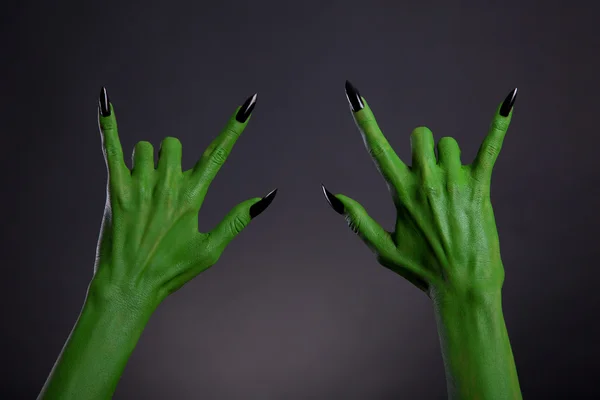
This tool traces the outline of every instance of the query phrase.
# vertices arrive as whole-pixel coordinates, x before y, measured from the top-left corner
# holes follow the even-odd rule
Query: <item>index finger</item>
[[[245,101],[243,105],[237,108],[236,111],[220,134],[212,141],[192,170],[192,178],[195,194],[199,195],[203,198],[212,182],[220,169],[227,159],[240,135],[244,130],[249,120],[256,103],[257,95],[256,93]]]
[[[489,183],[494,165],[501,150],[504,138],[509,127],[512,116],[512,110],[517,94],[517,88],[514,88],[507,96],[501,105],[499,106],[490,126],[489,130],[485,138],[480,147],[472,166],[473,176],[478,182]]]
[[[350,82],[346,81],[346,93],[352,109],[353,116],[358,127],[361,132],[366,147],[377,167],[388,183],[399,189],[403,182],[410,172],[409,167],[401,161],[385,137],[378,125],[374,115],[364,98],[360,96],[357,89]]]

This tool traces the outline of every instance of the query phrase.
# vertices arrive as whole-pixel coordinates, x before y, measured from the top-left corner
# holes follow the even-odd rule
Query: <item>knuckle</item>
[[[211,266],[217,263],[221,255],[221,254],[220,250],[216,247],[212,247],[207,251],[206,252],[204,258],[204,262],[209,266]]]
[[[379,127],[378,126],[377,122],[373,116],[367,116],[360,120],[360,124],[363,128],[363,129],[368,131],[373,129],[377,129]]]
[[[358,216],[350,215],[350,214],[346,216],[346,221],[348,225],[348,226],[355,234],[359,234],[361,223],[360,219]]]
[[[437,172],[427,167],[425,167],[420,170],[418,183],[417,186],[417,190],[428,198],[433,198],[437,197],[440,193],[443,186],[443,179],[440,179]]]
[[[115,130],[117,128],[116,121],[114,118],[103,118],[100,123],[101,129],[103,132],[107,132]]]
[[[507,130],[508,126],[506,119],[494,119],[491,124],[490,127],[491,130],[494,131],[501,133],[505,132]]]
[[[461,190],[461,186],[456,182],[449,180],[448,180],[445,185],[446,191],[451,197],[453,197],[457,195]]]
[[[438,197],[440,193],[440,189],[436,186],[430,184],[426,184],[422,186],[421,186],[420,190],[425,196],[425,197],[430,199]]]
[[[235,217],[234,217],[230,225],[231,232],[234,236],[238,234],[244,229],[246,225],[246,221],[240,216],[239,215]]]
[[[498,154],[500,149],[498,148],[500,147],[495,144],[492,143],[488,144],[487,144],[484,150],[486,155],[491,158],[495,158]]]
[[[474,188],[472,195],[473,202],[476,204],[480,204],[489,198],[489,191],[487,187],[486,181],[482,179],[478,182],[481,184]]]
[[[480,184],[484,183],[483,174],[482,172],[477,169],[472,172],[471,177],[474,182],[479,185]]]
[[[235,128],[231,126],[227,126],[223,132],[224,136],[230,136],[236,139],[240,136],[240,132]]]
[[[220,165],[224,164],[229,154],[229,153],[225,148],[221,147],[217,147],[217,148],[213,150],[210,156],[210,159],[212,163],[216,165]]]
[[[386,154],[388,154],[391,148],[388,144],[385,145],[377,143],[370,146],[369,145],[368,151],[369,155],[373,158],[378,158]]]
[[[108,144],[110,145],[105,145],[104,149],[106,156],[110,158],[119,156],[120,155],[121,155],[121,148],[115,145],[112,145]]]

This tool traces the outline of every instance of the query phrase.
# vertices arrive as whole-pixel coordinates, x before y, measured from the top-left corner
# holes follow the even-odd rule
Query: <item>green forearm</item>
[[[63,400],[78,399],[110,399],[114,391],[129,358],[151,314],[151,307],[125,306],[125,302],[99,296],[90,289],[80,316],[51,373],[38,399],[59,399]]]
[[[497,400],[522,398],[515,365],[502,311],[500,290],[493,294],[443,295],[433,296],[434,304],[448,385],[449,397],[453,399],[490,399]]]

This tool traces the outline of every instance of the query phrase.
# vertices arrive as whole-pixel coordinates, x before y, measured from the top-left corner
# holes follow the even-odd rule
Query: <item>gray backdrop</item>
[[[483,6],[482,2],[321,1],[315,2],[159,2],[6,2],[1,17],[1,67],[3,254],[1,302],[3,307],[1,399],[36,397],[79,313],[91,275],[104,201],[106,173],[97,130],[97,93],[106,84],[118,116],[122,143],[127,156],[140,139],[158,145],[166,135],[180,138],[184,147],[184,168],[190,168],[238,105],[253,92],[260,93],[253,118],[210,190],[200,216],[200,227],[208,231],[238,202],[280,188],[275,203],[232,243],[218,263],[165,301],[151,319],[118,386],[115,399],[442,399],[446,396],[443,368],[431,305],[425,295],[379,264],[323,199],[319,183],[358,199],[387,229],[393,228],[394,210],[384,182],[370,161],[351,117],[342,86],[349,78],[369,101],[391,143],[403,159],[410,163],[409,132],[418,125],[430,126],[437,139],[448,134],[459,140],[465,164],[472,161],[497,105],[514,86],[520,87],[513,121],[494,172],[492,196],[505,266],[504,310],[525,398],[588,398],[598,393],[598,232],[600,195],[598,170],[599,52],[598,6],[585,6],[593,2],[507,1]]]

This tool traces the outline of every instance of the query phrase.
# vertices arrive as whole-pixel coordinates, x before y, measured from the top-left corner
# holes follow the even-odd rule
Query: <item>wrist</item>
[[[125,366],[157,304],[148,296],[141,296],[138,292],[129,293],[125,290],[105,285],[95,277],[90,284],[83,308],[67,342],[51,374],[42,391],[40,398],[52,399],[57,398],[68,400],[74,399],[111,398]]]
[[[519,384],[509,339],[502,311],[501,289],[496,290],[460,290],[432,291],[431,296],[433,301],[439,336],[446,372],[449,394],[451,399],[489,398],[502,399],[520,399]]]
[[[501,336],[506,335],[502,308],[501,291],[500,289],[493,291],[468,290],[456,291],[432,291],[431,295],[434,310],[442,343],[451,346],[461,346],[468,344],[468,348],[475,351],[479,348],[484,348],[490,344],[497,343]]]
[[[435,312],[439,314],[456,313],[467,316],[470,313],[477,312],[501,310],[501,286],[497,285],[490,288],[476,288],[472,287],[450,288],[431,288],[429,295],[432,300]]]
[[[131,295],[127,296],[115,289],[98,288],[93,280],[89,287],[80,317],[79,322],[91,326],[97,326],[93,329],[101,331],[104,337],[113,341],[118,337],[126,354],[131,352],[156,308],[153,303],[146,299]]]
[[[151,315],[161,302],[163,300],[154,291],[148,290],[143,290],[132,285],[121,284],[117,284],[110,282],[99,275],[95,275],[88,288],[85,304],[85,307],[92,308],[99,312],[112,312],[120,314],[128,314],[133,317],[136,316]]]

